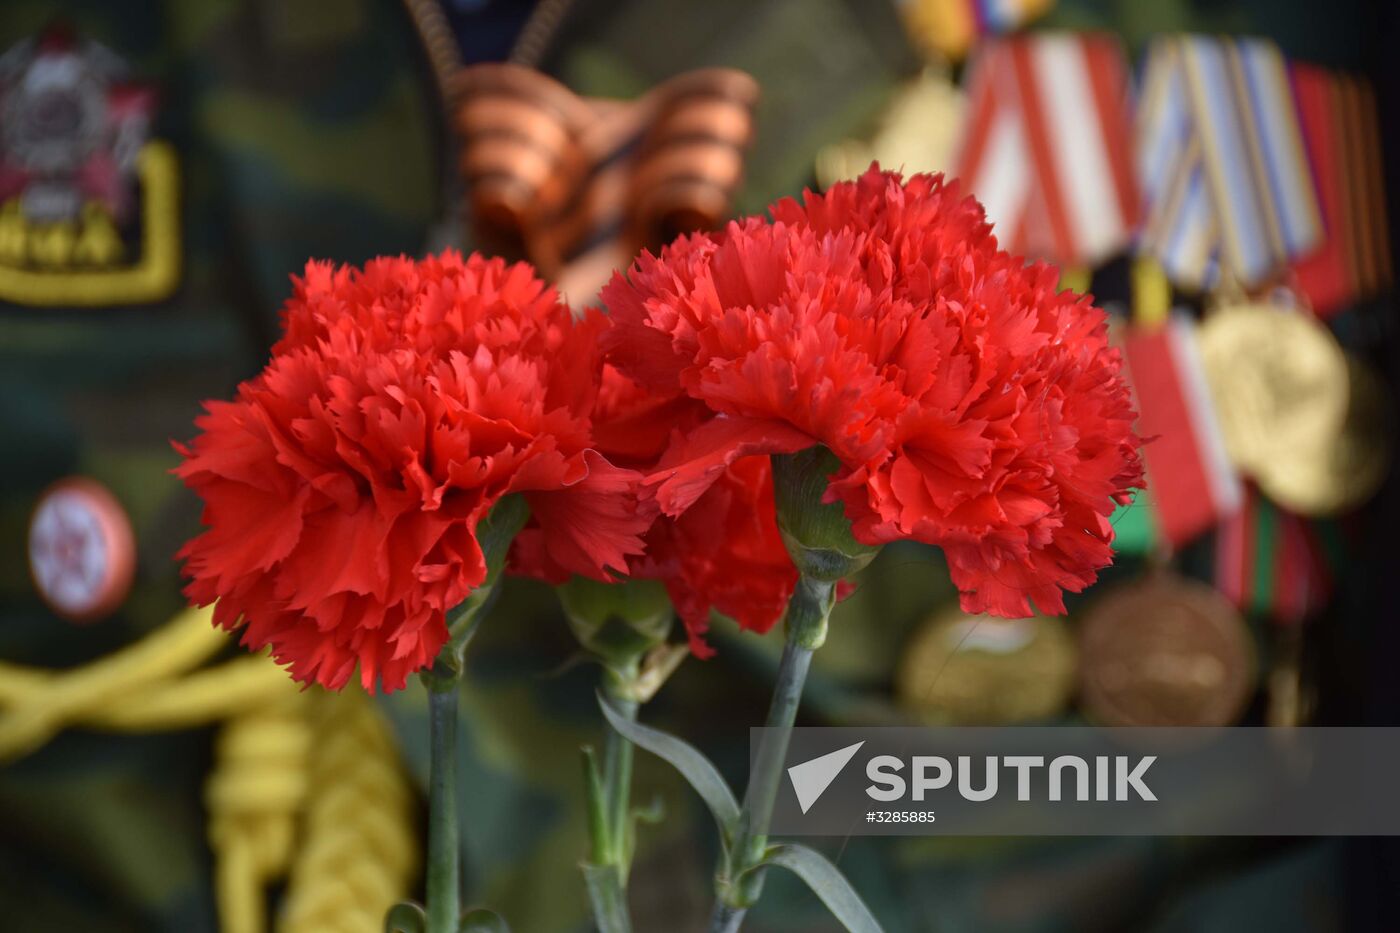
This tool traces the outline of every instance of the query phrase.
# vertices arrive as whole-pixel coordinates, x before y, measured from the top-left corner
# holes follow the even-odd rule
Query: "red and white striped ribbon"
[[[1163,327],[1132,329],[1124,343],[1129,376],[1139,408],[1138,433],[1153,439],[1144,447],[1144,456],[1161,535],[1172,547],[1181,546],[1238,511],[1244,496],[1241,480],[1229,459],[1210,393],[1196,340],[1194,321],[1174,315]]]
[[[1104,34],[1046,34],[993,41],[980,49],[969,76],[970,120],[957,163],[957,174],[984,205],[1003,245],[1011,251],[1068,264],[1095,264],[1126,248],[1138,219],[1138,197],[1132,161],[1128,72],[1122,48],[1115,37]]]

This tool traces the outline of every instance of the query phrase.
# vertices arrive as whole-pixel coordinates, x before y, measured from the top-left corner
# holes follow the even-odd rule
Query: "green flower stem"
[[[632,928],[626,898],[625,888],[613,867],[595,868],[590,866],[586,878],[595,924],[599,933],[631,933]]]
[[[456,933],[460,911],[460,888],[458,822],[456,810],[456,745],[458,698],[458,678],[445,665],[439,664],[424,680],[428,690],[430,722],[429,830],[426,903],[427,933]]]
[[[585,868],[595,921],[600,933],[630,933],[631,927],[626,895],[626,887],[631,861],[631,790],[634,747],[612,728],[606,727],[601,786],[589,782],[593,863]],[[632,660],[623,670],[607,669],[604,678],[604,690],[613,709],[624,718],[635,722],[640,704],[626,688],[638,678],[639,660]],[[595,767],[590,758],[585,767],[591,770]]]
[[[631,580],[609,583],[575,577],[557,589],[569,625],[586,654],[603,667],[602,692],[608,713],[635,723],[639,705],[650,697],[684,656],[665,647],[673,613],[668,593],[658,581]],[[634,816],[630,807],[634,749],[631,743],[606,724],[601,773],[591,750],[584,750],[591,848],[589,860],[582,865],[597,928],[605,933],[629,933],[631,927],[627,906],[626,888],[632,857]]]
[[[720,901],[716,903],[714,912],[712,916],[710,929],[711,933],[738,933],[747,912],[747,908],[736,907]]]
[[[603,779],[609,842],[609,861],[619,867],[624,885],[630,866],[630,803],[633,763],[633,745],[609,726],[605,737]],[[609,698],[615,710],[626,719],[633,721],[637,719],[639,705],[636,700],[624,698],[609,691]]]
[[[495,587],[503,570],[510,545],[529,518],[529,508],[523,496],[515,494],[500,499],[474,529],[486,568],[485,577],[466,599],[446,614],[448,639],[431,668],[421,675],[429,700],[430,753],[429,784],[429,828],[426,888],[426,910],[407,902],[392,907],[386,920],[386,929],[423,929],[425,933],[457,933],[463,922],[460,903],[459,828],[456,806],[456,749],[459,684],[464,672],[466,649],[499,590]]]
[[[586,745],[581,747],[587,821],[590,843],[589,865],[604,865],[608,859],[608,837],[606,809],[601,777],[597,765],[597,756],[592,746]]]
[[[761,894],[764,871],[760,866],[767,847],[767,835],[782,773],[782,768],[813,652],[823,643],[835,593],[835,583],[802,575],[789,604],[786,622],[786,640],[766,724],[768,729],[759,748],[742,807],[735,837],[717,879],[718,898],[711,922],[711,933],[731,933],[738,930],[746,913]]]
[[[790,638],[785,644],[766,724],[773,731],[764,735],[745,796],[735,847],[746,863],[756,862],[761,856],[779,785],[783,761],[813,652]]]
[[[487,570],[485,579],[457,606],[446,615],[450,639],[438,656],[437,668],[445,668],[447,673],[459,678],[464,670],[466,649],[499,593],[498,582],[502,573],[511,543],[529,519],[529,508],[522,495],[504,497],[477,526],[476,532]]]

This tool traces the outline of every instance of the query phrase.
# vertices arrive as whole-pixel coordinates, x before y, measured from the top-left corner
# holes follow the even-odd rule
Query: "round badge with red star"
[[[74,622],[94,622],[112,613],[124,600],[131,587],[135,569],[135,544],[131,523],[117,499],[102,485],[85,477],[71,477],[53,484],[39,498],[30,521],[28,542],[31,577],[43,600],[56,613]]]

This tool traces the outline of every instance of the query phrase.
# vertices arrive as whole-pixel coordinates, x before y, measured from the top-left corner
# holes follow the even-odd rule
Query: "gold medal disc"
[[[1317,445],[1300,447],[1286,454],[1281,454],[1255,470],[1261,489],[1273,500],[1291,511],[1310,516],[1328,516],[1348,511],[1363,503],[1375,493],[1385,478],[1390,465],[1391,448],[1392,412],[1385,385],[1380,376],[1360,360],[1348,356],[1349,392],[1347,414],[1340,433],[1331,438],[1319,438]]]
[[[934,616],[917,631],[908,644],[896,679],[901,704],[931,724],[997,725],[1038,720],[1055,715],[1067,706],[1075,684],[1075,646],[1063,620],[1046,617],[1014,620],[969,615],[955,608]]]
[[[1207,318],[1199,330],[1200,349],[1207,378],[1231,459],[1242,469],[1260,476],[1281,458],[1292,456],[1301,448],[1315,449],[1339,437],[1347,416],[1349,380],[1346,357],[1333,336],[1321,323],[1303,313],[1266,304],[1252,304],[1225,308]]]
[[[1086,716],[1108,726],[1221,726],[1235,723],[1243,713],[1254,687],[1254,646],[1243,618],[1221,594],[1208,585],[1163,573],[1112,590],[1099,597],[1080,624],[1081,700]]]

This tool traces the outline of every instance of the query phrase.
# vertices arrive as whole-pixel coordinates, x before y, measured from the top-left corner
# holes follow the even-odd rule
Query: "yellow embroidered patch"
[[[86,204],[77,219],[38,223],[25,218],[17,197],[0,206],[0,300],[29,305],[89,307],[150,302],[169,296],[179,281],[181,251],[178,160],[173,148],[163,140],[143,143],[135,163],[141,209],[141,232],[139,244],[129,251],[106,208],[95,202]]]

